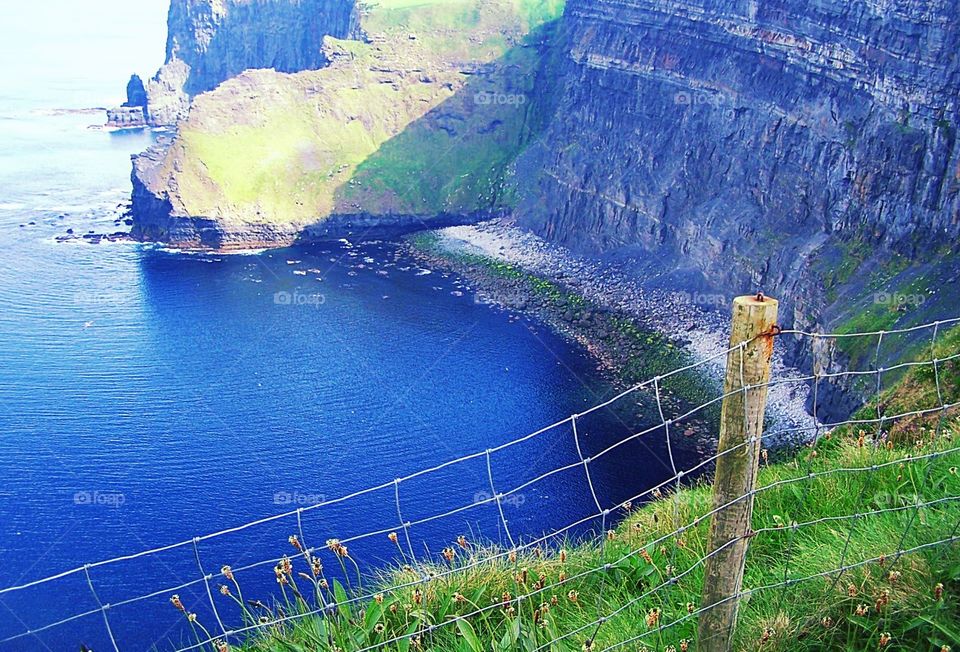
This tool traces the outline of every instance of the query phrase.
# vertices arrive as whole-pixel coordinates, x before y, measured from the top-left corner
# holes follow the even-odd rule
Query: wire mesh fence
[[[59,619],[24,628],[0,638],[0,649],[39,649],[45,633],[65,628],[99,637],[116,652],[132,649],[125,641],[123,610],[169,601],[170,623],[156,623],[159,650],[300,649],[367,651],[425,649],[490,650],[711,649],[713,635],[730,646],[737,613],[721,632],[696,627],[726,604],[747,605],[749,621],[753,603],[855,601],[858,618],[871,610],[880,642],[901,574],[924,573],[924,564],[910,561],[932,552],[948,557],[960,538],[960,483],[954,482],[960,449],[954,439],[960,396],[955,380],[960,350],[943,334],[960,324],[959,318],[894,330],[829,334],[780,328],[731,345],[729,349],[633,385],[608,400],[524,436],[343,495],[194,538],[91,563],[0,589],[0,600],[26,592],[56,592],[81,583],[89,594],[89,605]],[[784,426],[762,422],[757,435],[688,462],[676,454],[679,429],[692,418],[779,383],[811,386],[811,424]],[[589,512],[535,536],[522,536],[511,528],[510,502],[549,479],[575,476],[583,480]],[[662,436],[670,477],[611,505],[595,488],[597,464],[622,452],[629,443]],[[790,339],[814,352],[811,374],[746,383],[744,350],[761,338]],[[174,554],[191,559],[193,577],[109,602],[102,599],[113,569]],[[592,451],[584,445],[582,425],[589,416],[644,394],[654,410],[651,424]],[[372,501],[390,503],[397,518],[343,538],[310,527],[310,514],[336,504],[363,509]],[[681,412],[667,397],[671,381],[720,361],[739,359],[733,384]],[[236,567],[222,566],[204,554],[207,545],[265,527],[287,533],[272,556]],[[496,458],[561,439],[572,441],[575,458],[530,477],[507,483],[497,474]],[[420,551],[417,528],[438,521],[465,522],[472,512],[492,509],[500,528],[495,542],[466,531],[437,552]],[[756,457],[759,481],[719,504],[703,478],[720,463],[744,455]],[[712,578],[704,569],[738,546],[750,546],[746,569],[734,590],[715,600],[699,600]],[[468,464],[482,470],[484,483],[460,488],[462,504],[435,513],[414,489],[422,482],[444,492]],[[840,383],[871,396],[866,406],[847,420],[821,420],[824,387]],[[710,527],[716,516],[755,502],[760,512],[748,517],[741,535],[711,546]],[[392,549],[391,567],[361,563],[350,549],[368,540],[387,541]],[[840,543],[839,554],[812,561],[809,534],[827,529]],[[833,363],[833,353],[854,361],[847,343],[872,350],[871,363],[863,368],[842,368]],[[848,508],[827,516],[809,508],[815,493],[826,490]],[[926,387],[908,404],[886,391],[903,378]],[[273,597],[244,595],[245,577],[275,580]],[[791,628],[771,622],[757,624],[761,644]],[[169,641],[171,627],[184,626],[189,638]],[[788,433],[805,443],[792,449],[779,447]],[[809,624],[830,636],[833,621]],[[896,476],[892,494],[879,479]],[[279,640],[298,641],[303,647],[280,647]],[[778,581],[769,581],[769,566],[777,567]]]

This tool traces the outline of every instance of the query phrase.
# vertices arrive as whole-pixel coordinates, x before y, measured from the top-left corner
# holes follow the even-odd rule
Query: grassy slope
[[[288,75],[252,70],[197,99],[164,168],[168,185],[178,189],[174,207],[184,215],[215,217],[227,221],[303,225],[334,213],[367,212],[434,214],[446,211],[470,212],[498,206],[504,168],[520,150],[529,103],[475,103],[476,92],[527,94],[538,64],[538,50],[520,45],[524,38],[561,14],[563,3],[557,0],[381,0],[367,3],[362,23],[373,43],[327,40],[334,62],[324,70]],[[492,74],[468,75],[461,71],[497,62]]]
[[[933,459],[906,459],[952,449],[960,432],[960,415],[956,412],[900,425],[895,444],[873,443],[873,432],[839,429],[822,437],[815,449],[804,449],[795,460],[763,466],[758,486],[767,488],[758,495],[753,526],[759,533],[751,542],[744,588],[751,589],[826,572],[841,565],[869,561],[843,574],[819,577],[788,587],[759,590],[742,603],[737,650],[876,650],[883,632],[893,637],[886,650],[937,650],[960,641],[960,549],[956,544],[933,547],[895,559],[891,554],[955,535],[960,518],[960,503],[949,501],[921,509],[870,513],[960,495],[959,453],[949,452]],[[704,554],[707,520],[686,530],[678,540],[670,534],[678,527],[693,523],[710,509],[710,488],[695,486],[624,513],[625,518],[601,549],[597,544],[569,544],[562,558],[555,549],[531,551],[512,562],[507,556],[420,585],[390,593],[326,620],[310,618],[274,630],[251,641],[244,649],[254,652],[357,649],[409,633],[417,637],[386,649],[423,649],[469,651],[532,650],[565,633],[585,629],[550,649],[581,650],[597,629],[589,623],[626,605],[630,606],[599,629],[592,649],[598,650],[642,635],[628,650],[695,648],[696,617],[703,571],[696,563]],[[887,406],[923,408],[938,404],[930,373],[918,367],[882,398]],[[947,402],[960,400],[960,363],[953,361],[940,367],[941,389]],[[528,600],[488,610],[464,624],[455,617],[501,602],[507,595],[536,594]],[[458,553],[453,565],[465,565],[492,555],[493,550],[453,546]],[[410,568],[388,571],[378,580],[385,587],[418,579]],[[958,351],[960,329],[954,329],[940,345],[939,356]],[[669,580],[670,566],[679,581],[660,591],[650,591]],[[808,473],[875,468],[864,472],[835,472],[804,480]],[[659,609],[659,623],[678,623],[662,630],[648,624]],[[450,568],[443,560],[428,562],[438,574]],[[427,634],[422,627],[444,623],[448,625]],[[607,575],[590,571],[611,563]],[[862,417],[873,415],[874,406],[865,406]],[[867,514],[857,521],[846,517],[859,512]],[[305,571],[304,562],[297,557],[293,565]],[[547,588],[540,591],[536,584],[542,576]],[[821,524],[790,527],[826,518]],[[287,612],[304,608],[288,603]]]

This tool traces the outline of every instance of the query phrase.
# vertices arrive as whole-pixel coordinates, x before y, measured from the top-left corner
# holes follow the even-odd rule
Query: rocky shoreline
[[[457,226],[429,232],[408,240],[409,253],[426,265],[451,270],[469,279],[480,300],[535,317],[563,335],[580,343],[598,360],[599,369],[616,385],[628,386],[693,362],[702,362],[697,374],[713,387],[688,391],[687,401],[698,394],[708,399],[716,396],[722,383],[730,321],[723,310],[731,297],[643,289],[637,281],[617,271],[614,265],[580,258],[514,226],[509,219],[498,219],[471,226]],[[815,431],[815,422],[805,409],[810,390],[798,371],[784,365],[782,347],[776,347],[773,378],[783,381],[770,387],[768,415],[772,425],[770,447],[795,447],[808,441]],[[696,437],[698,450],[715,446],[715,436],[694,427],[685,434]]]

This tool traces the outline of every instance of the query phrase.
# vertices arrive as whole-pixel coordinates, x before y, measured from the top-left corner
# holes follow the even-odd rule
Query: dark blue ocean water
[[[53,239],[67,230],[111,232],[129,191],[129,155],[149,145],[148,133],[111,134],[87,129],[100,115],[55,115],[8,102],[0,119],[0,587],[24,583],[94,562],[178,542],[359,491],[469,453],[484,451],[600,402],[610,394],[584,352],[529,321],[476,302],[470,288],[457,278],[416,266],[391,243],[327,246],[234,256],[184,255],[149,246],[58,244]],[[301,532],[311,546],[399,526],[393,486],[355,498],[286,518],[157,554],[90,569],[90,579],[101,601],[115,606],[106,611],[120,650],[173,649],[190,635],[169,602],[173,587],[199,579],[197,552],[205,571],[248,565],[292,552],[286,537]],[[524,489],[503,505],[512,536],[530,538],[567,526],[597,511],[579,466]],[[0,640],[98,607],[83,572],[32,588],[0,594]],[[475,503],[491,492],[485,457],[400,483],[402,518],[413,522]],[[578,459],[570,428],[557,428],[521,445],[491,455],[496,488],[502,492]],[[602,503],[609,506],[669,475],[660,444],[626,446],[594,464],[594,478]],[[434,557],[458,535],[506,541],[497,508],[486,504],[411,528],[416,554]],[[0,650],[112,650],[101,614],[97,613],[0,645]],[[580,424],[587,456],[637,426],[606,410]],[[383,532],[351,543],[351,553],[366,571],[398,558]],[[246,596],[269,600],[276,590],[271,563],[240,573]],[[208,628],[218,629],[204,585],[200,582],[175,591]],[[228,627],[240,621],[228,604],[217,603]],[[571,532],[600,527],[591,520]]]

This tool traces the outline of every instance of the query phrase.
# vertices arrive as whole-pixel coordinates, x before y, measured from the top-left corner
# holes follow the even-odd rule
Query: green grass
[[[531,651],[578,630],[548,648],[552,650],[601,650],[631,640],[630,650],[696,650],[696,616],[700,601],[711,498],[710,486],[699,485],[661,494],[645,505],[621,505],[618,526],[598,541],[570,541],[520,550],[518,554],[466,539],[451,542],[443,554],[412,560],[397,546],[404,563],[363,577],[359,569],[366,562],[325,549],[317,558],[337,576],[351,578],[352,586],[312,575],[309,557],[288,546],[292,570],[283,589],[286,601],[256,610],[267,624],[240,649],[249,652],[352,651],[401,637],[382,649],[470,652]],[[843,427],[822,436],[815,447],[803,447],[792,460],[761,465],[744,586],[751,593],[741,604],[734,649],[759,651],[876,650],[884,634],[890,636],[885,651],[939,650],[960,640],[960,547],[955,543],[923,547],[955,536],[960,519],[960,503],[942,499],[960,495],[959,415],[956,410],[898,424],[889,440],[875,438],[874,428]],[[936,406],[936,385],[929,369],[917,366],[882,401],[899,409]],[[946,363],[938,370],[946,401],[960,399],[960,364]],[[317,604],[340,604],[327,618],[311,616],[272,626],[272,617],[310,612]],[[936,352],[940,357],[960,351],[960,328],[945,334]],[[802,580],[785,586],[784,579]],[[847,565],[842,576],[833,571]]]
[[[760,533],[751,541],[744,587],[753,589],[826,572],[845,564],[877,559],[847,571],[841,578],[829,574],[790,586],[757,590],[742,604],[736,637],[738,650],[873,650],[884,632],[893,635],[889,650],[933,650],[960,639],[957,628],[960,552],[955,545],[934,547],[893,560],[902,537],[904,550],[952,536],[960,511],[954,502],[924,508],[915,520],[910,509],[877,514],[868,513],[960,494],[960,480],[951,469],[960,459],[955,453],[936,460],[898,463],[909,454],[927,454],[953,445],[945,438],[908,450],[858,445],[853,438],[826,438],[811,461],[767,466],[760,471],[759,487],[782,483],[759,494],[753,525]],[[467,543],[466,549],[451,541],[454,561],[420,560],[434,579],[423,583],[409,565],[368,579],[364,592],[382,590],[381,596],[342,608],[330,619],[309,618],[273,628],[241,648],[253,652],[285,652],[315,650],[355,650],[400,636],[411,636],[387,650],[452,650],[466,652],[532,650],[571,631],[584,630],[549,649],[581,650],[597,629],[589,624],[628,605],[599,628],[592,648],[597,650],[641,636],[633,650],[695,647],[697,611],[703,570],[697,563],[705,554],[710,491],[698,486],[622,514],[625,518],[604,544],[567,542],[563,557],[556,548],[522,552],[514,559],[508,552]],[[326,602],[343,602],[348,592],[337,584],[332,590],[318,589]],[[835,473],[803,481],[807,472],[822,473],[841,467],[868,469],[864,472]],[[290,599],[283,613],[309,610],[313,602]],[[822,524],[792,528],[790,524],[815,521],[826,516],[837,518]],[[658,610],[658,623],[674,625],[661,631],[649,625]],[[300,578],[300,590],[307,596],[316,589]],[[294,557],[294,570],[305,571],[306,562]],[[700,521],[676,538],[674,529]],[[842,516],[868,512],[857,523]],[[467,621],[458,617],[487,608]],[[391,592],[393,584],[415,584]],[[518,603],[512,599],[520,594],[532,597]],[[857,615],[859,605],[866,605],[867,613]],[[943,596],[938,598],[937,584],[943,584]]]

